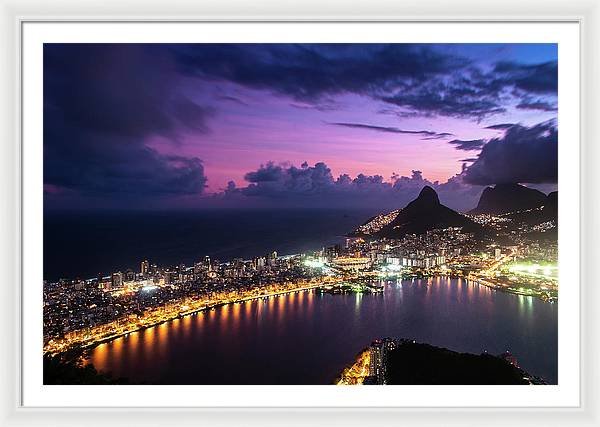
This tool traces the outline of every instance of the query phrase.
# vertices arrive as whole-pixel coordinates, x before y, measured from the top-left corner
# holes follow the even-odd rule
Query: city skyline
[[[553,346],[558,287],[557,192],[547,196],[535,190],[509,185],[488,192],[476,212],[464,216],[442,205],[434,189],[426,186],[405,209],[380,213],[347,233],[343,243],[329,244],[323,235],[311,244],[316,249],[283,255],[272,247],[267,253],[256,251],[251,258],[218,259],[197,253],[191,262],[161,263],[141,257],[136,267],[87,278],[71,277],[44,281],[44,327],[45,383],[50,384],[84,380],[89,383],[123,384],[128,382],[234,384],[325,384],[333,382],[340,385],[381,384],[505,384],[552,384],[556,382],[555,354],[531,343],[530,334],[543,334],[549,346]],[[220,342],[235,344],[203,356],[202,361],[218,357],[221,368],[207,375],[203,369],[191,374],[178,368],[141,369],[137,369],[137,354],[147,355],[141,366],[162,360],[165,351],[177,353],[181,347],[198,345],[205,349],[205,340],[222,340],[225,333],[233,337]],[[329,353],[336,372],[318,363],[308,376],[294,376],[294,354],[302,348],[319,348],[322,341],[336,342],[335,351],[319,351],[321,361]],[[236,370],[239,354],[270,352],[286,347],[275,370],[269,362],[260,376],[245,368]],[[437,343],[446,342],[442,335],[433,340],[430,335],[433,323],[438,333],[449,328],[451,348],[483,350],[481,356],[454,353],[406,338],[415,334]],[[472,325],[499,322],[492,337],[479,333],[463,335],[454,329],[468,311]],[[335,312],[336,323],[322,338],[315,335],[310,325],[323,314],[327,318]],[[407,357],[420,373],[412,377],[398,376],[402,362],[394,359]],[[167,247],[184,255],[180,233],[172,233]],[[433,375],[423,357],[441,357]],[[287,346],[271,345],[275,336],[293,338]],[[244,352],[237,345],[247,337],[264,338],[269,335],[264,342],[246,341]],[[532,312],[544,311],[537,326],[531,329]],[[261,357],[248,363],[259,371],[267,358]],[[294,341],[303,334],[313,344],[303,347]],[[348,357],[362,347],[359,357],[349,366]],[[514,331],[506,335],[502,331],[511,320]],[[311,358],[301,358],[295,362],[309,366]],[[319,214],[305,220],[317,225]],[[530,357],[541,348],[546,356]],[[244,232],[236,234],[239,243],[245,240]],[[321,318],[319,329],[332,322]],[[355,334],[355,339],[345,339],[348,332]],[[418,313],[420,323],[409,320]],[[106,248],[98,240],[93,243],[100,248]],[[363,347],[375,336],[368,350]],[[327,310],[312,310],[315,304]],[[448,317],[448,310],[459,310]],[[502,343],[513,343],[501,350]]]
[[[435,188],[443,203],[462,212],[474,208],[485,185],[510,182],[530,183],[546,192],[557,189],[557,46],[552,44],[476,45],[319,45],[264,44],[260,45],[46,45],[44,49],[44,205],[49,210],[154,209],[168,210],[216,207],[362,207],[401,208],[427,184]]]

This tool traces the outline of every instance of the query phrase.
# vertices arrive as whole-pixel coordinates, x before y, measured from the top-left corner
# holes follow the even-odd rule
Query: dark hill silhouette
[[[433,229],[440,229],[452,227],[462,227],[464,231],[471,232],[479,232],[483,229],[467,217],[441,204],[437,194],[433,188],[425,186],[421,191],[418,197],[401,210],[395,219],[376,233],[379,237],[396,238],[400,238],[407,234],[421,234]]]
[[[388,352],[387,358],[386,377],[387,384],[396,385],[478,385],[530,384],[524,377],[531,378],[529,374],[500,357],[493,356],[485,353],[480,355],[456,352],[446,349],[418,343],[402,344],[397,348]]]
[[[543,213],[544,219],[549,220],[557,220],[558,214],[558,193],[559,192],[555,191],[548,194],[544,207],[542,211]]]
[[[488,187],[484,189],[481,196],[477,207],[469,212],[472,214],[501,214],[531,209],[543,206],[546,202],[547,196],[540,191],[517,184],[496,184],[495,187]]]

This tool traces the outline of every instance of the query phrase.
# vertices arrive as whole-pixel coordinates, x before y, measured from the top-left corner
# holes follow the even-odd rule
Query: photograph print
[[[43,384],[250,385],[552,385],[558,383],[558,44],[61,44],[45,43],[43,51]]]

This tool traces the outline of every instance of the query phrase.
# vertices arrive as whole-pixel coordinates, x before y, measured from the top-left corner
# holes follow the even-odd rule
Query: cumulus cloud
[[[465,211],[475,207],[482,187],[470,185],[463,182],[460,174],[451,178],[446,183],[432,182],[424,178],[421,171],[413,170],[411,176],[394,175],[388,181],[381,175],[358,174],[355,178],[343,173],[335,178],[326,163],[319,162],[311,166],[304,162],[299,168],[294,165],[269,162],[248,173],[244,176],[249,185],[238,188],[233,181],[221,193],[214,196],[218,199],[227,199],[245,204],[252,203],[274,203],[278,206],[309,207],[369,207],[378,206],[391,209],[401,208],[414,199],[425,185],[429,185],[438,191],[441,201],[454,209]]]
[[[149,51],[142,45],[120,47],[116,45],[64,45],[46,44],[44,50],[44,183],[58,191],[96,195],[125,195],[129,196],[199,194],[204,190],[206,178],[201,160],[194,157],[163,155],[147,145],[148,137],[157,136],[176,142],[183,132],[203,133],[208,131],[207,120],[213,113],[212,109],[195,103],[172,85],[173,67],[172,58],[163,52]]]
[[[556,183],[558,172],[558,130],[556,126],[556,122],[554,120],[529,127],[516,124],[506,128],[504,135],[490,140],[485,144],[476,161],[463,172],[465,182],[480,185],[487,185],[501,183]]]

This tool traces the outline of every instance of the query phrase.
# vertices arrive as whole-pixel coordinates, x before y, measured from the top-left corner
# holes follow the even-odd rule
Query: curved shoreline
[[[138,326],[129,330],[110,335],[87,344],[79,345],[76,344],[61,351],[55,352],[48,350],[44,350],[44,354],[57,355],[71,352],[80,353],[87,351],[96,347],[101,344],[109,342],[128,335],[132,333],[141,331],[197,313],[211,310],[218,307],[222,307],[228,305],[263,299],[267,299],[271,297],[309,290],[318,289],[324,285],[320,283],[301,287],[296,289],[255,296],[247,297],[225,302],[220,302],[184,312],[180,312],[176,315],[151,323]],[[536,295],[517,292],[488,284],[481,280],[465,277],[464,280],[497,291],[518,296],[524,296],[536,298],[547,303],[555,303],[555,301],[543,299]],[[437,277],[448,277],[450,276],[440,275]],[[400,280],[411,280],[403,278]]]
[[[184,312],[180,312],[176,315],[159,321],[139,326],[126,331],[108,336],[87,344],[79,345],[76,344],[59,352],[53,352],[48,350],[44,350],[44,354],[55,355],[64,354],[72,352],[79,354],[94,348],[101,344],[113,341],[117,339],[128,335],[132,333],[137,332],[155,327],[165,323],[169,322],[201,312],[212,310],[212,309],[229,305],[268,298],[298,292],[302,292],[320,287],[323,284],[315,284],[295,289],[249,297],[239,299],[225,302],[221,302]]]

